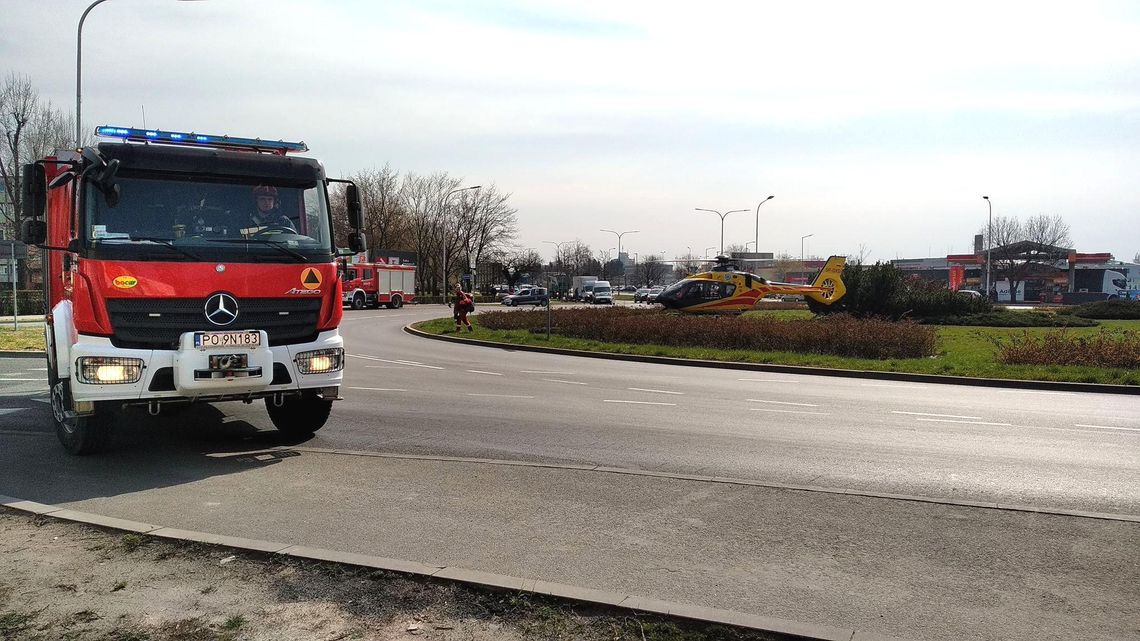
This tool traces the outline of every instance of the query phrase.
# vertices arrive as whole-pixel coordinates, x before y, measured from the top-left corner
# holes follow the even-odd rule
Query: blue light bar
[[[282,154],[293,152],[306,152],[310,150],[304,142],[273,141],[257,139],[179,132],[172,132],[153,129],[141,129],[112,126],[100,126],[95,129],[95,134],[99,136],[119,138],[130,141],[141,142],[159,142],[167,144],[264,151]]]

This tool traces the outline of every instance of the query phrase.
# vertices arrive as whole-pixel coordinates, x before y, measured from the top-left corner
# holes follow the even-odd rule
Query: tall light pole
[[[639,232],[639,230],[630,230],[619,232],[613,230],[601,229],[600,231],[611,233],[614,233],[617,238],[618,247],[617,248],[619,261],[621,258],[621,238],[626,234]],[[628,281],[625,275],[624,262],[622,262],[623,268],[623,285],[628,283]]]
[[[748,210],[733,210],[722,213],[716,210],[700,208],[695,208],[695,210],[715,213],[721,218],[721,232],[720,251],[720,255],[724,255],[724,220],[727,215],[733,213],[742,212]]]
[[[707,260],[709,250],[714,249],[716,249],[716,246],[712,246],[704,249],[704,259]]]
[[[986,264],[986,290],[985,294],[987,298],[990,296],[991,286],[991,262],[992,240],[992,203],[987,195],[982,197],[987,203],[989,211],[986,242],[987,253]]]
[[[548,241],[544,240],[543,243],[552,244],[556,245],[556,253],[555,258],[552,264],[557,264],[556,268],[560,272],[564,271],[562,264],[561,245],[570,244],[574,241],[561,241],[563,242]],[[559,289],[561,285],[561,282],[559,282]],[[549,316],[549,309],[548,314]]]
[[[808,234],[801,237],[801,277],[803,277],[805,265],[804,264],[805,260],[804,251],[804,242],[806,238],[813,237],[814,233]]]
[[[761,205],[770,200],[774,198],[774,195],[769,195],[766,199],[762,200],[757,206],[756,211],[756,224],[755,233],[754,248],[754,252],[758,252],[758,240],[759,218],[759,210]]]
[[[441,249],[442,253],[441,268],[442,272],[441,289],[444,304],[446,304],[448,295],[447,286],[448,286],[447,279],[447,259],[448,243],[446,221],[444,221],[442,238],[443,242]],[[451,195],[459,192],[481,188],[481,184],[476,186],[462,187],[452,189],[445,194],[441,199],[440,204],[441,213]]]
[[[82,31],[85,20],[88,14],[92,9],[106,0],[95,0],[84,11],[79,21],[77,31],[76,74],[76,110],[75,114],[76,126],[76,134],[75,143],[76,147],[81,146],[82,136],[81,109],[81,81],[82,77],[81,66],[82,36]],[[193,0],[178,0],[181,1],[195,1]]]

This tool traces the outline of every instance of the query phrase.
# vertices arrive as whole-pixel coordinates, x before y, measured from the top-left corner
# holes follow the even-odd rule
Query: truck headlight
[[[339,371],[343,369],[344,353],[343,348],[329,348],[298,353],[294,360],[298,370],[302,374],[319,374]]]
[[[77,374],[80,382],[87,384],[125,384],[136,383],[141,377],[143,366],[143,360],[138,358],[116,357],[81,357],[78,359]]]

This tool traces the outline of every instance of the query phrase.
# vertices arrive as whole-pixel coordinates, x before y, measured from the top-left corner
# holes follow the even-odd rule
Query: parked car
[[[982,298],[983,296],[981,292],[975,290],[965,289],[957,290],[959,294],[972,298]]]
[[[646,302],[649,303],[655,303],[659,295],[665,288],[661,286],[654,286],[647,291]]]
[[[503,298],[501,304],[509,306],[526,305],[544,306],[549,304],[549,296],[546,288],[532,287],[510,295]]]
[[[621,288],[621,291],[626,293],[631,292],[635,292],[638,288],[632,285],[628,285]]]
[[[635,290],[633,299],[635,303],[638,302],[645,302],[647,298],[650,288],[646,287],[644,288],[640,288]]]
[[[613,305],[614,302],[612,289],[608,281],[596,281],[591,288],[591,294],[589,300],[590,304],[606,304]]]

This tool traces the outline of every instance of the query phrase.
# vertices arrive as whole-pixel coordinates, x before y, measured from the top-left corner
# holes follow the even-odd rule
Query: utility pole
[[[987,253],[986,262],[986,290],[985,294],[987,298],[990,296],[991,286],[992,242],[992,204],[988,196],[982,196],[987,203],[989,211],[986,242]]]
[[[758,252],[758,240],[759,218],[759,210],[761,205],[770,200],[774,198],[774,195],[770,195],[758,204],[756,210],[756,221],[755,236],[753,252]]]

